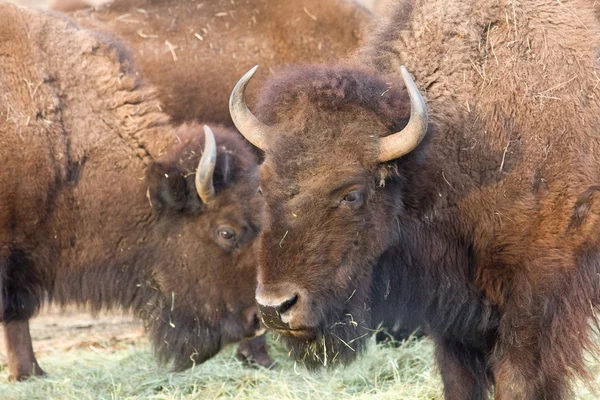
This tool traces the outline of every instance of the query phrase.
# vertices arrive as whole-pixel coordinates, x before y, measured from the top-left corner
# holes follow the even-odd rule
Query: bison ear
[[[220,158],[217,168],[216,173],[218,176],[220,183],[224,184],[228,184],[231,179],[231,166],[230,157],[226,150],[221,153]]]
[[[149,188],[150,199],[153,206],[159,209],[165,209],[173,211],[184,211],[188,206],[189,193],[186,180],[181,170],[175,166],[158,162],[153,162],[148,168],[146,172],[146,176]]]

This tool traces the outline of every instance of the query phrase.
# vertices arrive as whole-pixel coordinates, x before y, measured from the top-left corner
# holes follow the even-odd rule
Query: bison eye
[[[362,193],[358,191],[354,191],[347,193],[343,198],[341,202],[343,204],[347,204],[349,205],[354,204],[360,201],[362,197]]]
[[[230,241],[234,239],[236,235],[235,231],[231,228],[223,228],[218,231],[218,235],[222,238],[228,241]]]
[[[223,224],[218,226],[216,230],[214,231],[215,235],[215,240],[218,245],[224,249],[228,251],[235,249],[239,242],[240,238],[237,231],[232,226]]]

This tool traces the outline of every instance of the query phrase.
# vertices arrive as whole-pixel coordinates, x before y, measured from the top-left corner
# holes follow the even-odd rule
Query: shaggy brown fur
[[[160,1],[146,0],[117,0],[96,10],[90,9],[70,14],[82,26],[112,33],[123,40],[134,50],[134,57],[144,77],[159,89],[159,98],[166,112],[177,121],[195,119],[231,125],[227,105],[230,92],[240,75],[257,63],[263,67],[249,91],[249,102],[254,100],[254,87],[260,87],[274,67],[289,63],[323,62],[348,55],[358,47],[371,14],[358,6],[342,0],[296,0],[292,1],[270,0],[217,0],[198,2],[171,0]],[[54,5],[58,10],[64,0]]]
[[[599,309],[600,230],[600,137],[597,131],[600,115],[597,55],[600,43],[600,26],[591,0],[502,2],[455,0],[435,1],[409,0],[396,3],[395,12],[358,56],[346,66],[291,68],[272,79],[261,96],[257,116],[272,127],[260,179],[266,207],[259,262],[257,300],[280,303],[287,322],[266,320],[288,338],[294,355],[312,367],[353,359],[364,342],[361,338],[383,318],[426,323],[435,341],[447,399],[486,399],[493,384],[496,399],[569,399],[570,380],[577,375],[588,378],[582,355],[585,350],[595,350],[588,327]],[[428,139],[409,155],[385,164],[378,163],[379,138],[403,128],[411,110],[398,74],[401,64],[408,67],[426,98],[430,119]]]
[[[92,5],[84,1],[80,0],[57,0],[52,3],[50,7],[52,10],[59,11],[64,13],[68,13],[73,12],[87,8],[93,7]]]
[[[122,51],[63,18],[2,4],[0,8],[0,247],[0,318],[5,324],[11,374],[15,378],[41,373],[32,351],[27,322],[46,298],[61,304],[75,303],[96,309],[116,307],[128,308],[144,319],[160,360],[173,360],[177,371],[212,357],[223,345],[254,335],[259,328],[254,302],[255,274],[254,240],[261,226],[262,200],[257,195],[256,157],[237,132],[214,126],[218,151],[214,182],[217,197],[208,204],[202,203],[195,189],[194,176],[203,147],[204,135],[200,126],[188,124],[175,129],[161,110],[152,88],[141,85]],[[224,229],[229,232],[226,239],[220,234]]]

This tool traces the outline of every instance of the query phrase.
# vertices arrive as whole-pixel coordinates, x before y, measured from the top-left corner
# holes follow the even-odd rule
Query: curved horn
[[[428,117],[425,103],[419,91],[405,66],[401,66],[401,73],[407,90],[409,95],[411,106],[411,113],[409,121],[405,128],[398,132],[380,139],[380,148],[378,158],[379,162],[384,162],[396,159],[414,150],[424,137],[426,133],[428,124]]]
[[[197,192],[203,203],[207,204],[215,198],[215,190],[213,184],[213,175],[216,163],[217,153],[217,149],[214,135],[210,127],[204,124],[205,142],[204,151],[198,165],[195,177],[195,184]]]
[[[266,142],[268,127],[257,119],[248,108],[245,101],[245,94],[246,88],[250,80],[256,72],[258,64],[251,69],[238,81],[233,90],[230,97],[229,106],[230,114],[235,125],[242,135],[255,146],[264,151],[265,151],[267,146]]]

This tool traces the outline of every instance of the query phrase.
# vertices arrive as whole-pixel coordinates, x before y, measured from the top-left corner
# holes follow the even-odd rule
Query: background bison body
[[[295,357],[314,367],[353,359],[378,318],[393,311],[404,321],[424,322],[435,342],[447,399],[485,399],[493,383],[496,399],[569,398],[571,377],[588,376],[581,353],[597,348],[590,339],[589,322],[595,320],[599,304],[600,245],[596,195],[600,174],[598,123],[600,114],[597,79],[600,27],[591,2],[575,0],[566,3],[530,2],[430,1],[398,1],[393,14],[353,62],[332,67],[299,67],[280,72],[269,81],[256,107],[258,119],[237,105],[246,75],[232,95],[232,115],[240,131],[266,151],[261,170],[261,187],[266,205],[259,263],[257,296],[265,322],[287,337]],[[430,122],[424,143],[402,132],[411,126],[409,99],[398,78],[405,63],[426,98]],[[398,146],[411,147],[412,151],[391,158],[390,138]]]
[[[355,4],[339,0],[305,0],[297,1],[261,0],[186,2],[174,0],[161,1],[139,0],[118,0],[94,9],[90,8],[71,13],[72,17],[83,26],[115,35],[133,49],[133,57],[143,76],[158,88],[160,101],[166,112],[179,122],[194,119],[232,125],[227,108],[228,95],[239,76],[256,63],[263,67],[257,78],[256,87],[260,87],[273,69],[280,65],[292,63],[323,62],[348,55],[358,47],[371,16],[369,12]],[[59,1],[54,8],[71,10],[70,3]],[[249,102],[255,98],[252,88]]]
[[[193,124],[175,128],[160,108],[153,88],[141,84],[122,46],[107,45],[103,40],[63,18],[2,4],[0,8],[0,109],[0,249],[0,320],[4,323],[8,349],[9,370],[14,379],[41,373],[32,351],[27,322],[46,298],[61,304],[75,303],[97,309],[119,307],[132,311],[144,319],[158,355],[162,361],[174,360],[176,370],[211,358],[223,345],[254,335],[259,328],[254,302],[255,270],[253,243],[261,224],[262,201],[257,196],[256,157],[236,132],[215,126],[216,158],[210,180],[215,195],[201,198],[194,179],[205,143],[201,126]]]

